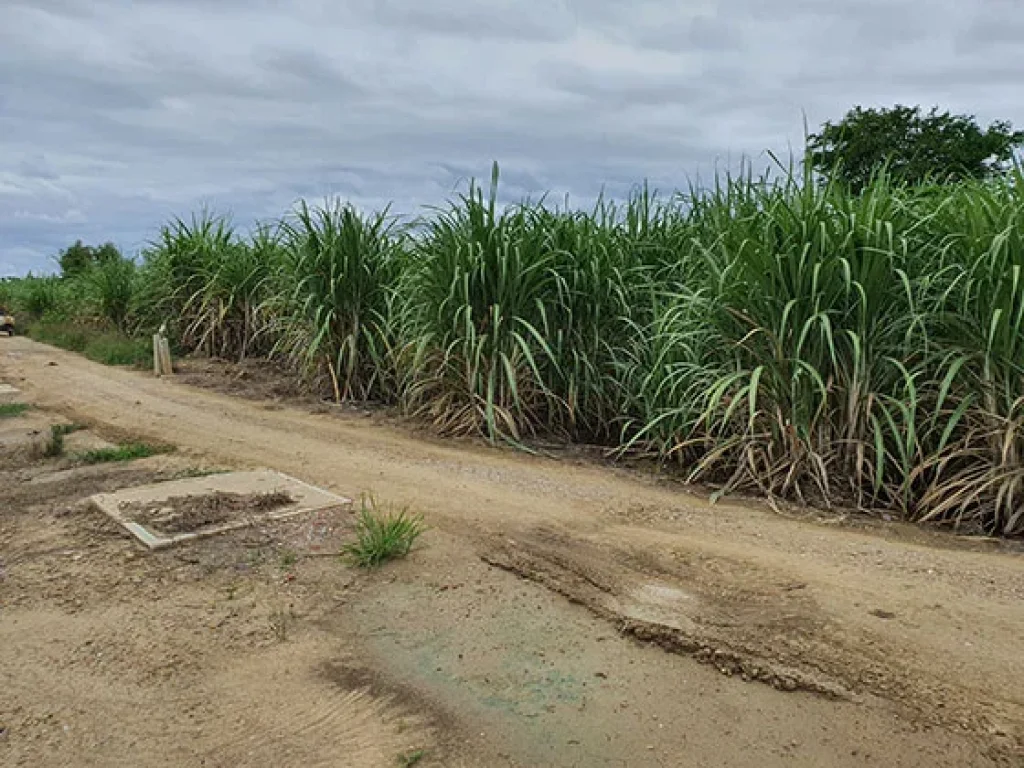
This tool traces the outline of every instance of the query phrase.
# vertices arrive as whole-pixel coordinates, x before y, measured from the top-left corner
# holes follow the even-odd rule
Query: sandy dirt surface
[[[752,504],[710,504],[667,483],[623,470],[426,439],[357,413],[313,414],[308,407],[245,400],[102,365],[16,337],[0,345],[0,376],[40,408],[19,418],[76,420],[107,440],[146,439],[176,445],[177,453],[115,469],[64,467],[52,459],[6,472],[0,486],[0,728],[0,763],[31,765],[392,765],[418,748],[426,751],[418,765],[513,766],[1020,765],[1024,759],[1024,667],[1018,660],[1024,617],[1024,559],[1010,546],[966,540],[896,525],[848,525],[826,516],[784,516]],[[351,518],[298,520],[149,555],[76,502],[88,493],[139,484],[163,473],[208,465],[274,468],[352,498],[364,491],[424,513],[432,528],[409,560],[363,575],[326,556],[350,530]],[[30,484],[55,489],[44,499]]]

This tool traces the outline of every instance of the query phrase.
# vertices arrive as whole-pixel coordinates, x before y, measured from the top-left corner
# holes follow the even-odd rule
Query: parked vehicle
[[[0,332],[4,332],[11,336],[15,336],[15,318],[2,307],[0,307]]]

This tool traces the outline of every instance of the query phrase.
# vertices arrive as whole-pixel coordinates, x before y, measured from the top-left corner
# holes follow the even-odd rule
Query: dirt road
[[[17,337],[0,346],[0,378],[20,388],[31,401],[115,436],[119,433],[175,444],[182,454],[235,467],[272,467],[351,497],[364,491],[423,512],[434,529],[424,550],[346,603],[342,612],[313,607],[318,663],[339,681],[396,700],[439,733],[458,734],[446,765],[661,765],[672,766],[857,765],[1017,765],[1024,757],[1024,667],[1019,660],[1024,622],[1024,558],[997,544],[975,543],[898,526],[852,527],[829,519],[791,519],[753,504],[711,504],[664,483],[617,470],[413,437],[405,431],[355,416],[327,416],[280,404],[263,405],[88,361]],[[330,666],[330,653],[349,662]],[[24,654],[33,643],[20,636]]]

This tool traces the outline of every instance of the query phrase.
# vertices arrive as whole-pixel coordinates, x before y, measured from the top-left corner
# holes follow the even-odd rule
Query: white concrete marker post
[[[154,374],[157,378],[161,376],[161,359],[160,338],[159,334],[154,334],[152,338],[153,352],[153,366]]]
[[[156,377],[159,377],[173,374],[173,370],[169,348],[169,343],[165,335],[167,326],[163,323],[157,333],[153,335],[153,347],[154,373]]]
[[[164,375],[173,375],[173,370],[169,346],[169,342],[166,337],[161,336],[160,345],[163,371]]]

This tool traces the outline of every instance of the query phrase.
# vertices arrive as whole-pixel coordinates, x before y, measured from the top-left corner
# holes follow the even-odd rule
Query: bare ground
[[[786,517],[752,504],[709,504],[666,483],[621,470],[423,439],[359,415],[319,415],[279,403],[264,405],[92,363],[17,337],[0,346],[0,375],[48,413],[87,424],[108,440],[128,436],[177,445],[179,453],[118,468],[75,469],[44,462],[0,476],[0,742],[0,763],[35,765],[396,765],[397,755],[427,749],[422,765],[838,765],[1020,765],[1024,759],[1024,665],[1019,664],[1019,637],[1024,624],[1024,561],[1011,548],[893,525],[852,527],[825,516]],[[90,492],[152,480],[154,474],[210,463],[233,467],[269,466],[351,497],[365,491],[425,513],[433,529],[409,560],[366,577],[325,556],[347,533],[351,520],[305,520],[230,535],[158,555],[144,554],[75,501]]]

